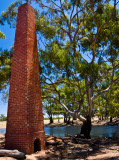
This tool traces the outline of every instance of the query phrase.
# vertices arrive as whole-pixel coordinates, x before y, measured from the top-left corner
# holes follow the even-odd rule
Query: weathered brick
[[[41,93],[39,74],[39,66],[38,62],[37,43],[36,35],[35,20],[35,14],[34,10],[30,5],[29,3],[24,3],[26,4],[21,5],[18,10],[17,22],[14,47],[12,63],[12,69],[11,74],[10,87],[8,107],[8,119],[6,133],[6,140],[5,145],[7,149],[17,149],[20,151],[27,153],[33,153],[34,151],[34,141],[39,138],[40,144],[39,148],[43,149],[45,148],[44,135],[45,137],[44,131],[43,116],[42,112]]]

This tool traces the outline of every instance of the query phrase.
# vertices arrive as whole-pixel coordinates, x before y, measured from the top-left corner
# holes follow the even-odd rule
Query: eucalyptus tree
[[[119,82],[117,82],[111,87],[110,92],[106,92],[104,95],[100,95],[95,101],[94,99],[94,103],[95,115],[101,117],[102,117],[102,121],[104,116],[105,119],[109,119],[110,116],[110,123],[112,120],[112,118],[114,118],[118,117],[119,113],[119,99],[118,95],[119,91]]]
[[[0,114],[0,121],[6,121],[7,119],[7,118],[4,114]]]
[[[94,100],[99,96],[110,90],[112,86],[119,78],[119,77],[114,75],[119,68],[118,57],[119,29],[119,15],[116,6],[119,3],[115,0],[113,6],[109,5],[109,1],[99,0],[92,1],[92,0],[34,0],[37,4],[36,17],[36,25],[38,36],[38,40],[40,64],[40,73],[41,77],[43,98],[53,99],[59,103],[61,108],[63,108],[70,114],[80,119],[83,123],[81,133],[85,135],[86,138],[90,138],[91,124],[91,120],[93,105]],[[6,12],[2,16],[3,19],[6,20],[11,24],[10,17],[14,23],[16,16],[15,7],[16,5],[12,4],[12,7]],[[63,96],[63,88],[67,83],[67,88],[74,88],[74,92],[72,89],[69,89],[70,93],[72,96],[68,98],[69,92],[66,96],[66,100]],[[84,116],[82,116],[82,109],[85,105],[86,110]],[[10,14],[14,11],[12,15]]]
[[[12,48],[8,51],[9,50],[4,50],[0,49],[0,91],[4,89],[6,89],[7,85],[9,84],[11,72],[11,61],[13,52],[13,48]]]
[[[12,47],[8,50],[9,49],[2,50],[4,49],[0,48],[0,91],[6,89],[6,86],[9,84],[11,72],[11,63],[13,51],[13,47]],[[15,23],[17,13],[16,10],[17,12],[17,8],[18,4],[21,4],[18,1],[16,2],[11,4],[11,7],[10,5],[5,13],[4,10],[1,14],[0,19],[0,25],[5,25],[5,21],[7,20],[7,23],[11,25],[12,24],[12,28]],[[2,39],[6,38],[4,34],[0,31],[0,39]],[[8,94],[8,92],[4,91],[3,91],[7,97]],[[5,95],[4,98],[5,99],[6,99]],[[12,23],[13,21],[14,23]]]
[[[53,99],[47,99],[49,100],[45,99],[43,101],[43,105],[44,113],[46,113],[47,114],[51,124],[52,122],[53,124],[53,117],[54,115],[58,115],[62,114],[62,110],[60,108],[58,103]]]
[[[46,114],[47,114],[51,124],[52,122],[53,124],[53,104],[50,104],[50,101],[47,105],[47,103],[43,103],[43,107]]]
[[[37,1],[44,10],[40,14],[37,20],[37,29],[39,32],[39,38],[44,46],[40,48],[39,52],[41,57],[41,68],[45,75],[45,79],[44,84],[48,84],[50,88],[53,87],[50,91],[52,92],[52,89],[57,95],[50,94],[50,98],[58,98],[57,100],[70,114],[74,115],[82,121],[83,121],[83,125],[81,131],[88,139],[90,137],[91,125],[91,117],[93,105],[93,101],[99,96],[110,90],[112,86],[119,78],[119,77],[115,77],[115,73],[119,66],[118,61],[118,44],[119,40],[118,33],[119,26],[118,25],[119,16],[117,11],[116,6],[118,2],[114,1],[114,7],[107,3],[109,2],[99,1],[70,1],[72,2],[66,1]],[[66,83],[73,86],[79,90],[78,95],[77,103],[77,107],[75,110],[71,111],[61,97],[61,86]],[[83,103],[85,95],[87,98],[87,112],[83,118],[80,113]],[[83,88],[80,87],[83,82]],[[49,83],[45,81],[49,79]]]
[[[106,106],[108,113],[108,117],[110,117],[110,122],[112,122],[112,119],[118,117],[119,115],[119,99],[118,95],[119,91],[119,83],[117,82],[111,89],[111,91],[105,94],[107,104],[107,108]]]

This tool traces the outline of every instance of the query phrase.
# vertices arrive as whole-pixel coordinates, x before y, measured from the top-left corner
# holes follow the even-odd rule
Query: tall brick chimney
[[[39,65],[38,61],[37,42],[36,36],[35,19],[35,12],[34,10],[29,3],[24,3],[26,4],[21,5],[18,10],[17,21],[14,48],[12,61],[12,65],[10,85],[10,90],[9,94],[7,122],[5,147],[8,149],[18,149],[18,150],[29,154],[34,152],[37,151],[44,149],[45,145],[44,138],[45,135],[44,130],[43,118],[41,98],[41,93],[39,73]]]

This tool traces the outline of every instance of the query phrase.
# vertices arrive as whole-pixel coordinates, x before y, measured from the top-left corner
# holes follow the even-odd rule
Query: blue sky
[[[14,41],[15,32],[15,28],[10,28],[7,23],[5,25],[1,26],[0,25],[0,30],[6,35],[6,39],[0,39],[0,48],[7,49],[8,49],[13,45]],[[0,0],[0,13],[1,15],[2,11],[6,11],[8,6],[14,1],[16,0]]]

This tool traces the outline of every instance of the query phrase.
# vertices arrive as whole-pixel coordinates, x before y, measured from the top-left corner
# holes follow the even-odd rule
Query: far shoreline
[[[47,127],[53,127],[68,126],[81,126],[82,124],[82,122],[78,120],[73,120],[73,123],[68,124],[64,123],[64,119],[59,119],[59,122],[58,119],[54,119],[53,121],[55,122],[50,124],[50,121],[48,120],[44,120],[44,126]],[[92,126],[101,126],[106,125],[104,126],[108,125],[115,126],[119,126],[119,118],[115,119],[114,118],[112,122],[109,122],[109,118],[108,120],[97,121],[99,120],[92,119]],[[5,128],[6,128],[6,121],[0,121],[0,129]]]

